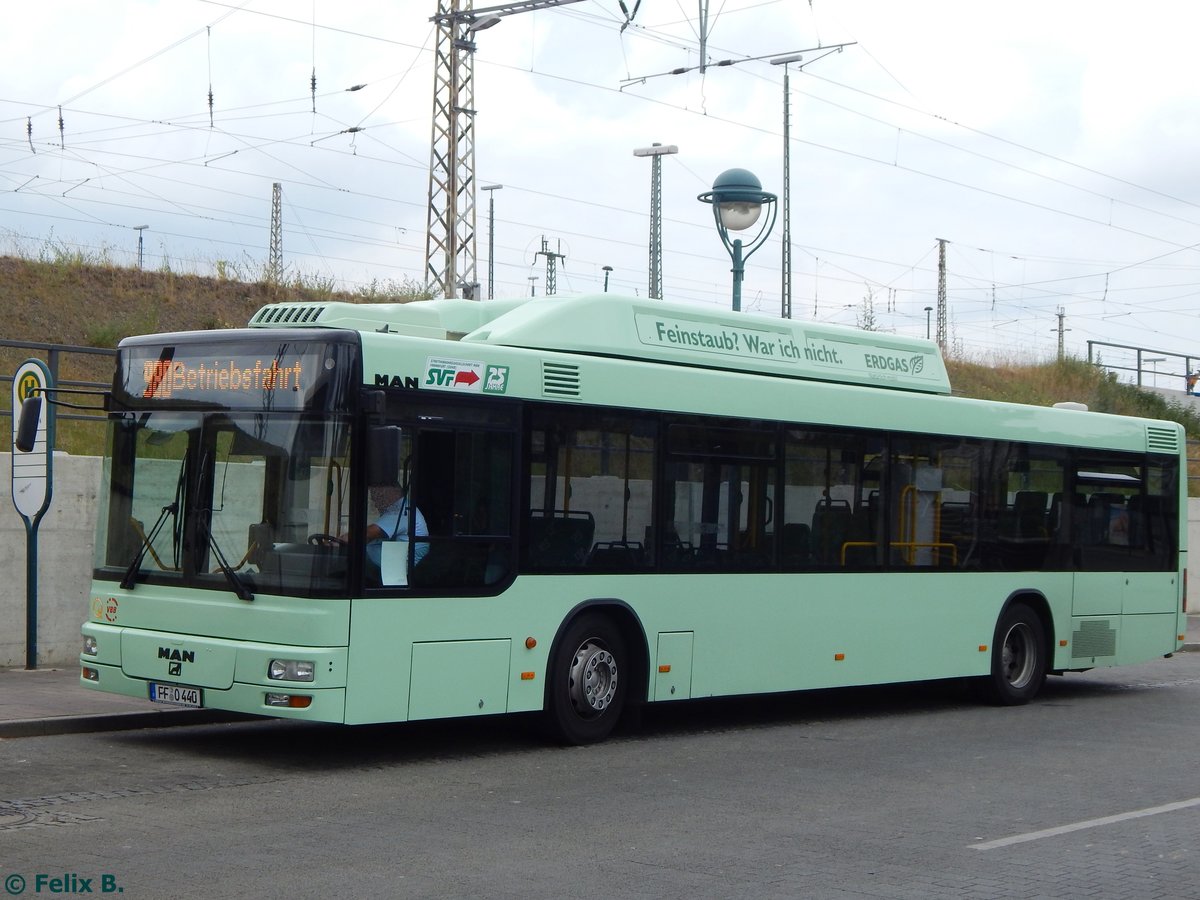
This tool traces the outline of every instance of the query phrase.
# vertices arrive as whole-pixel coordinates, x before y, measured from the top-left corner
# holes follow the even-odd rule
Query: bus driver
[[[407,541],[409,532],[407,517],[411,511],[413,522],[413,534],[418,537],[427,537],[429,533],[426,521],[418,508],[409,506],[406,491],[398,485],[379,485],[368,488],[372,506],[380,512],[375,521],[367,526],[365,537],[367,558],[378,570],[381,566],[382,546],[385,541]],[[419,563],[429,551],[429,543],[415,541],[413,549],[413,565]]]

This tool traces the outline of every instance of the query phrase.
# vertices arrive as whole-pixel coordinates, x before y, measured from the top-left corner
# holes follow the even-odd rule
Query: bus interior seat
[[[490,546],[490,542],[478,541],[443,541],[431,541],[429,549],[421,560],[414,565],[409,577],[412,586],[442,587],[461,587],[480,586],[484,584]]]
[[[696,555],[696,549],[692,543],[680,540],[672,528],[673,539],[664,540],[662,548],[662,562],[668,566],[681,567],[694,565]]]
[[[610,541],[606,542],[597,542],[593,547],[588,558],[588,568],[617,571],[642,568],[645,564],[645,554],[643,545],[639,542],[621,541]]]
[[[1111,540],[1110,528],[1114,515],[1114,510],[1122,510],[1124,506],[1124,497],[1118,494],[1099,492],[1090,495],[1087,500],[1086,511],[1086,528],[1087,542],[1094,545],[1109,544]]]
[[[1014,498],[1012,513],[1013,536],[1022,539],[1046,537],[1047,511],[1048,494],[1044,491],[1021,490],[1017,492]]]
[[[851,525],[851,509],[848,501],[827,498],[819,500],[814,511],[811,532],[811,545],[816,562],[821,565],[839,565],[841,549]]]
[[[806,566],[811,563],[811,527],[803,523],[786,523],[781,526],[779,544],[780,542],[781,561],[784,566],[790,568]]]
[[[960,501],[948,501],[940,504],[940,540],[946,541],[963,540],[970,538],[967,530],[968,524],[972,519],[970,502]]]
[[[1048,530],[1050,534],[1056,534],[1060,533],[1062,526],[1063,493],[1057,490],[1051,497],[1047,523]]]
[[[586,564],[595,532],[595,520],[590,512],[557,510],[548,515],[541,510],[533,510],[530,519],[529,559],[531,564],[538,567],[581,567]]]
[[[267,552],[274,549],[274,529],[270,522],[263,521],[249,524],[247,545],[248,549],[247,562],[258,567],[262,566]]]

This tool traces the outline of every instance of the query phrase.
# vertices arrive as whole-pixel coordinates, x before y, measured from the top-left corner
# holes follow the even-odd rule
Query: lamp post
[[[489,225],[488,236],[488,299],[494,299],[494,192],[504,187],[500,184],[483,185],[481,189],[487,192],[489,197],[488,218]]]
[[[604,272],[604,292],[608,293],[609,276],[613,269],[612,265],[605,265],[601,268]]]
[[[133,226],[138,233],[137,256],[138,269],[142,271],[143,265],[143,233],[150,226],[146,225]]]
[[[764,244],[773,226],[777,213],[776,195],[763,191],[759,179],[746,169],[734,168],[721,173],[714,181],[712,190],[699,195],[697,199],[712,206],[714,219],[722,242],[731,256],[733,268],[732,310],[741,311],[741,285],[744,275],[744,262],[756,250]],[[758,223],[765,204],[769,209],[769,214],[745,250],[741,238],[730,239],[729,232],[743,232]]]
[[[1157,363],[1165,361],[1165,357],[1145,357],[1142,362],[1150,364],[1152,371],[1152,386],[1157,387]]]
[[[931,324],[931,318],[930,318],[933,307],[931,306],[927,306],[923,308],[926,313],[926,338],[927,340],[931,339],[931,332],[930,328]]]

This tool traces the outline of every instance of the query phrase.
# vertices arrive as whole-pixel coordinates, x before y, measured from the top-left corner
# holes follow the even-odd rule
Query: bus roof
[[[390,304],[354,304],[338,302],[279,303],[263,307],[249,320],[250,327],[334,327],[458,341],[632,359],[796,378],[867,385],[927,393],[950,394],[950,384],[937,344],[922,339],[611,294],[482,301],[448,299]]]

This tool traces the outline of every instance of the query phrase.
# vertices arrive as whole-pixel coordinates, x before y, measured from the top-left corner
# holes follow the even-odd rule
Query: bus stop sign
[[[47,390],[51,387],[49,370],[40,359],[29,359],[20,366],[13,378],[12,408],[12,499],[17,510],[27,522],[39,520],[48,508],[52,494],[52,460],[53,432],[51,407]],[[19,417],[23,400],[38,394],[43,398],[34,446],[30,452],[21,452],[16,446]]]

